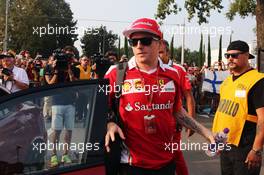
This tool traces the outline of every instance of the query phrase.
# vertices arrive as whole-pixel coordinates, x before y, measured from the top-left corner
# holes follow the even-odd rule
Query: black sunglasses
[[[237,59],[239,55],[244,53],[245,52],[240,52],[238,53],[230,53],[232,54],[226,53],[224,55],[227,60],[231,55],[231,58]]]
[[[138,38],[132,39],[128,39],[129,45],[133,47],[137,46],[138,42],[139,40],[141,44],[145,46],[147,46],[151,45],[152,41],[152,40],[159,41],[159,40],[158,38],[150,37],[146,37],[142,38]]]

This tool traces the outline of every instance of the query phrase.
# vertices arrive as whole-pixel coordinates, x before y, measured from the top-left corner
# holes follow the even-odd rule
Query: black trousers
[[[164,167],[161,168],[157,170],[148,169],[132,166],[131,166],[127,164],[121,164],[120,172],[119,175],[175,175],[175,171],[176,165],[175,167],[175,162],[172,162],[170,163]]]
[[[239,147],[233,146],[231,146],[231,150],[229,151],[223,151],[220,155],[221,169],[222,175],[259,175],[260,173],[261,166],[257,168],[252,169],[248,169],[247,165],[245,162],[246,159],[249,152],[252,148],[253,143],[255,135],[245,135],[241,137],[241,141],[239,145]]]

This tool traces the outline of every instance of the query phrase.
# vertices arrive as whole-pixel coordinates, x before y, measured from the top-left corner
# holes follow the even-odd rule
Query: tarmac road
[[[189,174],[192,175],[221,175],[220,168],[220,163],[219,156],[218,156],[211,158],[206,155],[204,151],[198,150],[189,151],[191,150],[187,151],[183,151],[184,157],[186,161],[189,170]],[[198,134],[194,134],[193,136],[188,139],[186,135],[184,130],[182,133],[182,139],[183,143],[200,143],[200,145],[202,145],[206,143],[205,139],[199,135]],[[200,122],[206,127],[211,129],[213,118],[206,118],[199,116],[198,115],[197,120]],[[264,159],[262,162],[262,167],[260,175],[264,175]]]

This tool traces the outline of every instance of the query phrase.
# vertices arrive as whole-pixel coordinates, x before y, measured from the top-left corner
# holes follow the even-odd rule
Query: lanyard
[[[150,94],[145,96],[147,96],[147,104],[148,112],[150,113],[152,111],[153,99],[153,93],[154,95],[152,88],[154,87],[149,87],[150,93]],[[157,67],[156,74],[156,84],[158,88],[158,91],[157,91],[160,96],[159,78],[159,67]],[[144,91],[145,89],[145,80],[143,75],[138,66],[137,67],[137,68],[140,74],[140,78],[142,79],[142,84]]]

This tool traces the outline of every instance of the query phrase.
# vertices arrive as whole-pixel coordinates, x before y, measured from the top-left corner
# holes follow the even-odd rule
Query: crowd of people
[[[231,42],[225,55],[228,62],[228,67],[222,62],[215,62],[212,67],[190,67],[186,64],[180,65],[173,62],[170,58],[168,42],[163,39],[163,35],[157,22],[148,18],[139,18],[122,33],[128,38],[129,43],[133,50],[134,56],[128,60],[126,56],[119,59],[116,53],[109,51],[105,55],[108,61],[91,59],[87,56],[83,56],[79,59],[75,58],[73,48],[68,46],[63,49],[63,55],[51,55],[47,60],[38,55],[33,60],[28,52],[23,52],[18,55],[11,51],[0,54],[1,77],[2,85],[12,92],[29,88],[50,84],[80,80],[87,80],[105,77],[110,80],[110,85],[114,86],[119,81],[116,75],[121,73],[117,62],[121,62],[128,67],[123,70],[122,81],[128,88],[123,90],[118,94],[112,89],[109,95],[109,114],[107,120],[107,132],[105,138],[105,145],[107,152],[111,151],[111,143],[119,137],[123,140],[118,167],[112,167],[110,175],[114,171],[120,175],[174,175],[175,171],[179,175],[188,175],[188,167],[180,150],[173,154],[164,149],[164,143],[180,143],[182,126],[188,128],[188,137],[195,132],[207,139],[209,143],[215,144],[215,138],[212,132],[195,120],[196,113],[214,115],[213,132],[220,132],[225,128],[229,128],[230,132],[227,142],[231,144],[232,150],[221,153],[221,170],[223,175],[258,175],[260,171],[262,151],[264,139],[264,97],[263,88],[264,76],[249,66],[248,60],[254,56],[249,53],[248,44],[242,41]],[[53,97],[51,114],[47,110],[45,114],[52,116],[52,124],[53,132],[50,139],[55,143],[64,127],[67,131],[64,137],[64,142],[71,143],[72,121],[68,121],[56,112],[64,111],[63,116],[75,115],[74,101],[62,100],[65,98],[74,100],[74,94],[68,93],[62,93]],[[57,166],[59,161],[55,149],[51,158],[51,164]],[[67,148],[63,154],[62,162],[71,163]],[[147,85],[159,88],[151,89],[148,94],[144,93]],[[61,60],[67,57],[66,66]],[[48,96],[44,101],[49,102]],[[118,101],[117,105],[113,102]],[[261,100],[257,99],[262,96]]]
[[[57,59],[52,55],[47,58],[42,57],[42,55],[38,55],[33,59],[28,51],[22,51],[18,54],[11,50],[10,51],[1,53],[1,57],[6,59],[0,59],[0,80],[0,84],[8,89],[11,93],[16,91],[21,90],[32,87],[37,87],[45,85],[52,84],[56,83],[53,75],[59,73],[54,69],[56,66]],[[182,65],[184,71],[186,71],[186,75],[189,81],[191,86],[192,92],[194,98],[197,103],[196,107],[195,112],[202,114],[207,112],[202,111],[207,108],[214,100],[219,98],[216,94],[216,96],[210,95],[214,93],[207,90],[203,90],[202,87],[204,78],[204,74],[205,70],[216,71],[224,71],[228,69],[223,62],[216,62],[210,67],[204,66],[200,68],[196,66],[188,66],[187,62]],[[75,67],[73,71],[75,80],[79,79],[82,80],[96,79],[99,77],[96,73],[96,65],[91,57],[84,55],[79,58],[74,57],[74,51],[73,47],[68,46],[64,48],[69,51],[66,52],[72,52],[73,58],[70,63]],[[7,77],[1,71],[5,67],[12,69],[15,76],[15,80],[20,80],[26,85],[21,87],[12,86],[12,81],[8,81]],[[121,62],[128,61],[127,55],[123,55],[120,59],[115,52],[109,50],[104,56],[110,60],[112,65]],[[170,58],[167,41],[165,40],[168,54],[167,57]],[[212,111],[208,114],[214,114],[216,107],[214,107]],[[17,68],[21,72],[17,73]],[[161,53],[160,58],[164,57]],[[60,78],[67,75],[63,74]],[[4,69],[4,73],[7,70],[9,69]],[[14,71],[11,67],[15,67]],[[169,63],[172,63],[171,59]],[[110,68],[107,65],[106,68]],[[106,73],[105,69],[103,72]],[[217,102],[216,104],[214,106],[217,106]],[[208,93],[210,94],[208,97]]]

